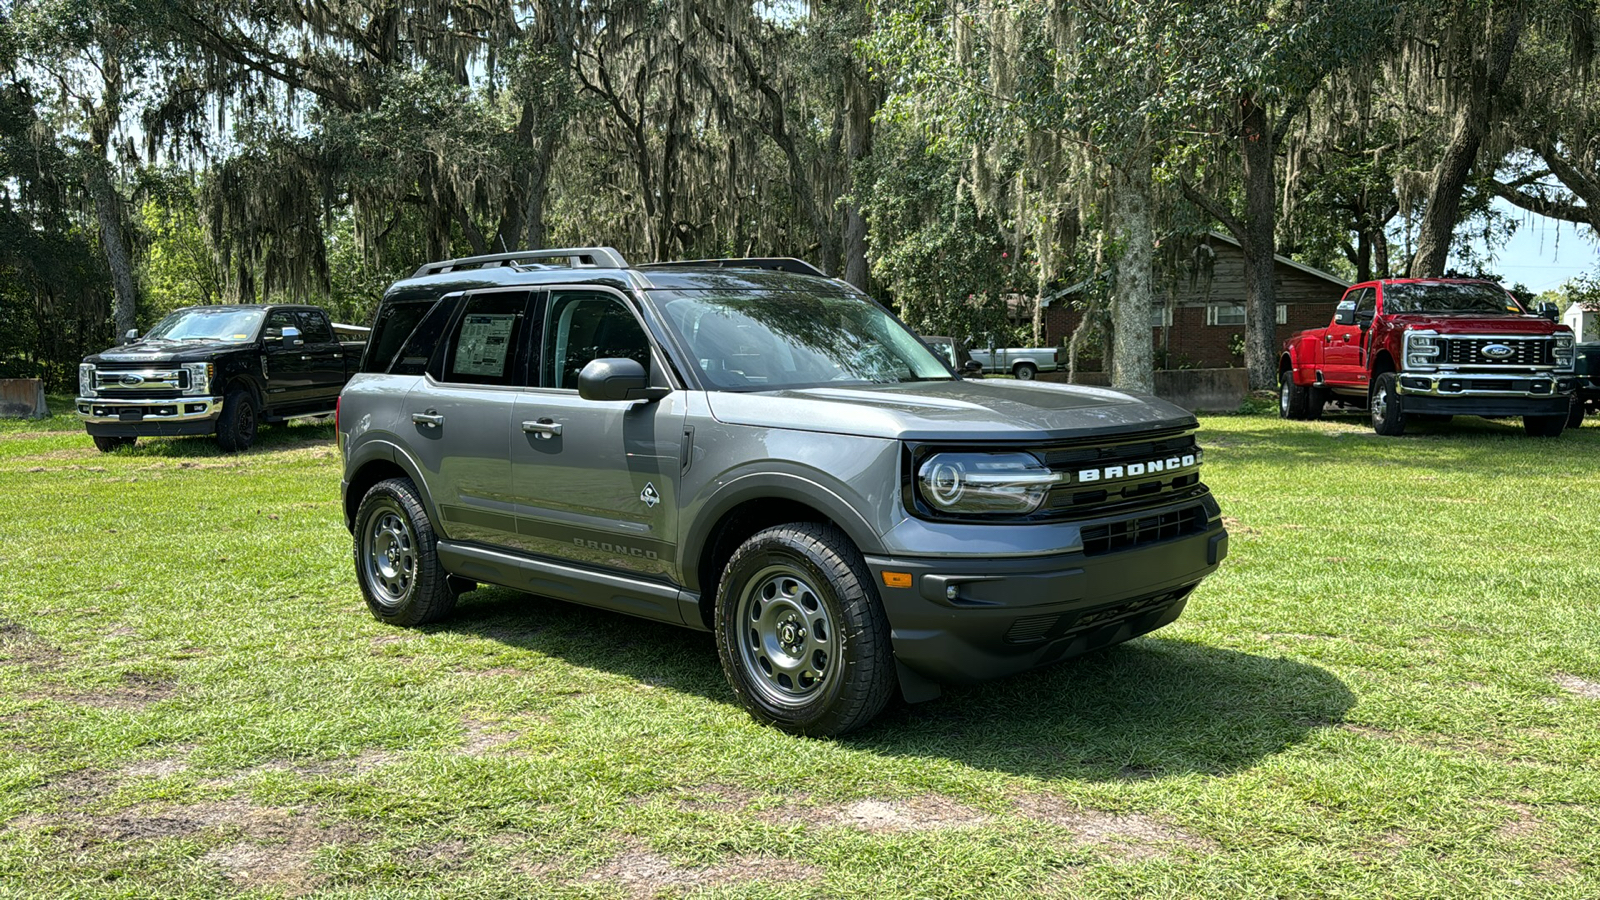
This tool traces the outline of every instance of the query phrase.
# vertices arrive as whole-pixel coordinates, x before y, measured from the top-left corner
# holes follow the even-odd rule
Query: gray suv
[[[449,615],[459,593],[486,582],[716,633],[722,666],[739,701],[759,720],[806,735],[837,735],[868,723],[898,690],[910,702],[936,698],[940,685],[998,677],[1120,643],[1176,620],[1190,593],[1228,551],[1219,508],[1201,480],[1194,416],[1161,400],[1102,389],[959,376],[888,311],[850,286],[790,259],[711,260],[631,266],[609,247],[505,253],[429,264],[391,288],[381,302],[360,371],[342,393],[337,431],[345,465],[342,491],[359,583],[374,616],[393,625],[417,626]]]

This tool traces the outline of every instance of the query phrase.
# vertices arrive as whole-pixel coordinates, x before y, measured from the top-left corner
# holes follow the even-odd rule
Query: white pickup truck
[[[1058,369],[1057,348],[1050,347],[1036,348],[986,348],[973,347],[969,350],[971,358],[980,363],[986,373],[1010,373],[1020,380],[1032,380],[1039,371],[1050,372]]]

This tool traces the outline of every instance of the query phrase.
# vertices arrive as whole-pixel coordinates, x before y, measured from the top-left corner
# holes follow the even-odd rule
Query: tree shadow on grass
[[[1049,779],[1120,780],[1193,773],[1212,774],[1240,770],[1306,739],[1312,731],[1339,722],[1356,698],[1339,678],[1316,665],[1150,635],[1113,649],[1024,674],[972,687],[947,688],[942,699],[910,706],[897,700],[869,727],[840,739],[845,745],[889,756],[953,759],[975,767]],[[437,630],[474,634],[590,668],[606,671],[733,705],[710,635],[499,589],[484,589],[467,596],[454,617]]]

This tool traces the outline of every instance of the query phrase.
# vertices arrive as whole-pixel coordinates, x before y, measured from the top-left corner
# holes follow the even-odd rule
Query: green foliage
[[[145,197],[139,209],[139,223],[144,250],[141,267],[141,321],[154,322],[170,311],[181,307],[221,302],[223,291],[220,274],[200,220],[196,187],[191,177],[181,172],[150,172],[140,193]]]

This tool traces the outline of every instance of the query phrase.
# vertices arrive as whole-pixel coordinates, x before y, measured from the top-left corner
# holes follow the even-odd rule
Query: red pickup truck
[[[1567,326],[1554,323],[1555,306],[1544,303],[1538,314],[1531,314],[1518,300],[1493,282],[1452,279],[1393,279],[1368,282],[1349,287],[1327,327],[1300,332],[1285,342],[1280,362],[1280,416],[1290,419],[1316,419],[1329,401],[1367,407],[1378,435],[1403,435],[1408,419],[1446,421],[1453,415],[1522,416],[1528,435],[1557,436],[1565,427],[1575,387],[1573,334]]]

